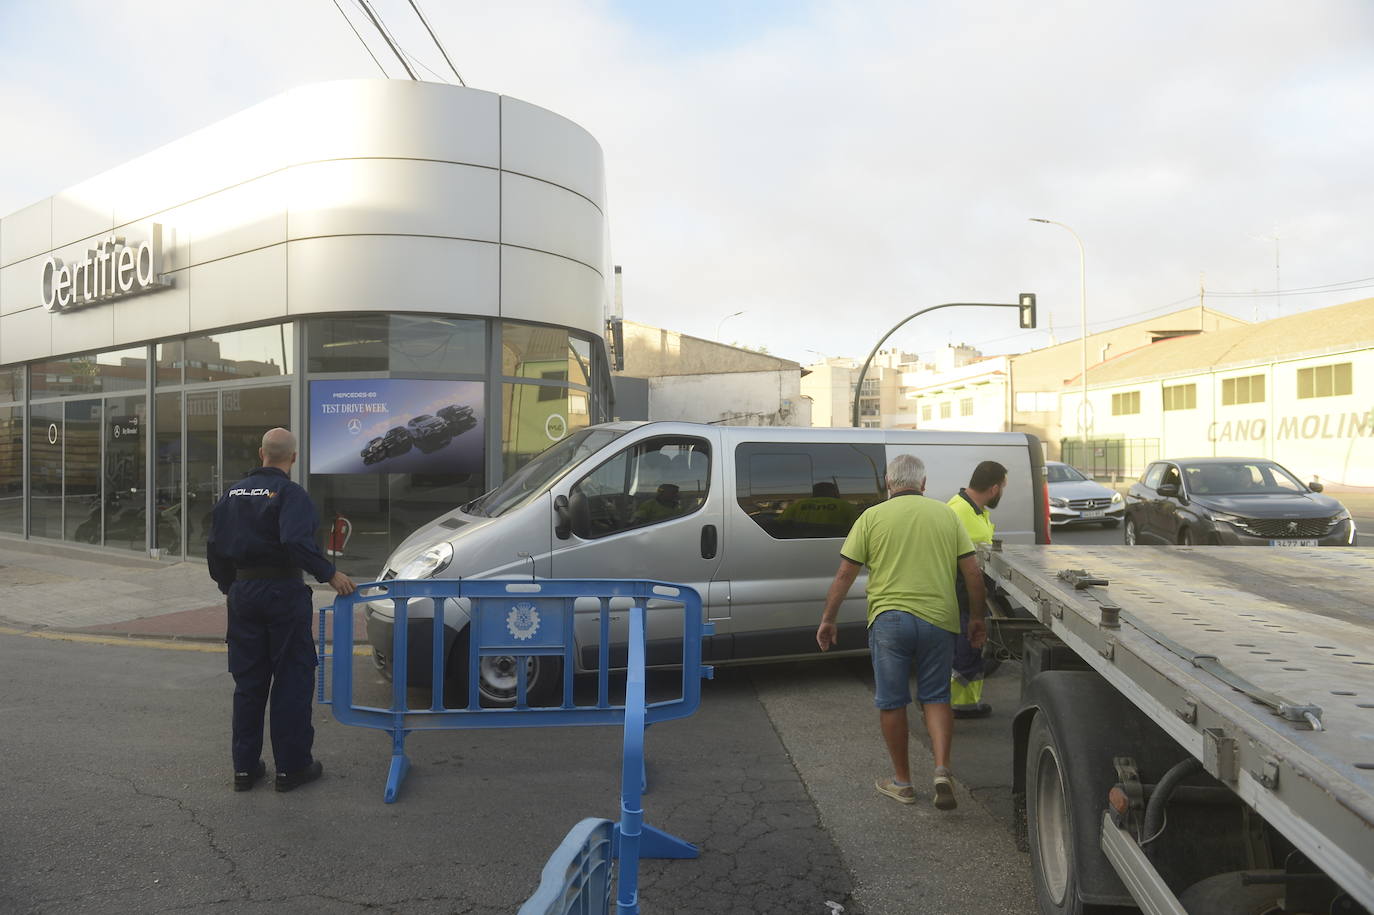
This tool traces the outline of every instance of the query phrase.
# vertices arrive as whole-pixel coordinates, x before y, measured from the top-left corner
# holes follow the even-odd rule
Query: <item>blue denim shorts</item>
[[[940,628],[913,614],[902,610],[890,610],[880,613],[867,630],[875,680],[875,706],[882,710],[902,708],[911,703],[910,679],[914,663],[920,703],[949,703],[951,666],[957,634]]]

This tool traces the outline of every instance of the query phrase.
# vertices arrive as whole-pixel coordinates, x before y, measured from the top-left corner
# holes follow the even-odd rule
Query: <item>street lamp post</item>
[[[720,343],[720,335],[723,324],[731,318],[744,314],[745,310],[741,310],[728,315],[722,318],[718,323],[715,338]]]
[[[1086,303],[1086,261],[1083,243],[1076,232],[1069,226],[1061,222],[1042,218],[1030,217],[1029,221],[1059,226],[1071,234],[1078,245],[1080,256],[1080,303],[1082,340],[1081,345],[1081,399],[1078,416],[1079,430],[1083,438],[1083,446],[1086,451],[1091,426],[1091,412],[1088,401],[1088,350],[1087,337],[1088,333]]]
[[[946,303],[921,309],[903,319],[885,333],[874,346],[861,368],[855,386],[851,419],[853,428],[860,428],[860,403],[862,396],[862,386],[871,363],[884,343],[903,326],[915,318],[932,311],[950,307],[981,307],[1018,308],[1020,312],[1020,326],[1027,329],[1036,327],[1036,295],[1032,293],[1022,293],[1016,304],[1000,303],[970,303],[962,302]],[[879,415],[881,415],[881,393],[879,399]]]

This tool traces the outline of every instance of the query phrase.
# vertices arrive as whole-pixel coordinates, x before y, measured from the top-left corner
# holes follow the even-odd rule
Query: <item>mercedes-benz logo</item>
[[[350,433],[356,435],[361,432],[362,425],[360,420],[356,418],[348,420],[347,428]]]

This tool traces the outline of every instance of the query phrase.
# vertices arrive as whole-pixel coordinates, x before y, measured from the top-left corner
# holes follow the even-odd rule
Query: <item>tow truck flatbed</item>
[[[1304,854],[1361,905],[1374,911],[1374,551],[1342,548],[1094,547],[996,545],[984,548],[984,569],[1009,595]]]

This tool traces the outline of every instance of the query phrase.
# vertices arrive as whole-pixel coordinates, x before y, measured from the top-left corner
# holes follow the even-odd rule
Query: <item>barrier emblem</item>
[[[540,624],[539,612],[532,603],[523,602],[513,605],[507,616],[507,629],[515,639],[523,641],[531,639],[538,631]]]

